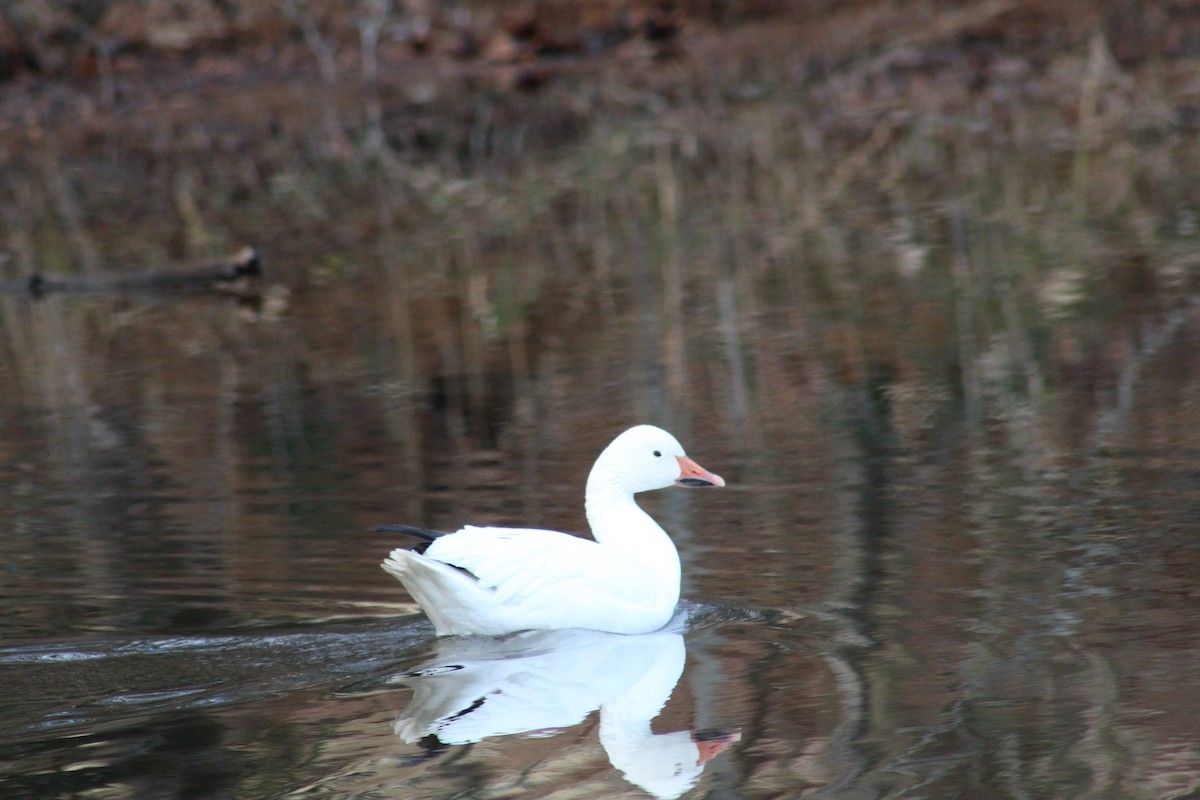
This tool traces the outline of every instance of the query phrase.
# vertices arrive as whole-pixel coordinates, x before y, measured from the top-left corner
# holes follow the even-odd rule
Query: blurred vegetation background
[[[1019,422],[1041,417],[1048,397],[1071,393],[1058,421],[1086,406],[1097,422],[1069,428],[1072,445],[1104,439],[1102,415],[1128,400],[1138,367],[1182,322],[1195,294],[1200,183],[1200,8],[1189,2],[982,0],[978,2],[455,2],[166,0],[14,0],[0,8],[0,249],[5,275],[92,274],[222,257],[249,242],[262,250],[268,266],[267,313],[300,319],[318,303],[335,325],[303,324],[298,336],[325,376],[365,371],[399,407],[454,409],[452,429],[481,445],[496,443],[502,421],[532,426],[550,401],[529,387],[591,341],[623,356],[600,379],[635,382],[637,416],[664,418],[721,409],[726,435],[740,441],[752,416],[771,432],[772,406],[789,407],[789,389],[818,375],[886,408],[903,439],[919,441],[949,417],[976,429],[992,420],[1017,440],[1037,438]],[[38,339],[10,308],[4,355],[25,378],[11,385],[41,398],[48,378],[34,378]],[[388,347],[363,355],[363,341],[381,330]],[[214,332],[195,349],[227,347]]]

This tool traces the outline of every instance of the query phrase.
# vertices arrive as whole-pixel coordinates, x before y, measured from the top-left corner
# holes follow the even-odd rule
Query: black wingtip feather
[[[448,532],[427,529],[401,524],[385,524],[368,529],[373,532],[392,532],[401,533],[431,542],[440,537],[448,535]]]

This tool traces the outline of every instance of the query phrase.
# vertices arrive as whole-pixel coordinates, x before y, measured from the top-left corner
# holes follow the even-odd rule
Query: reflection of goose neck
[[[665,705],[682,674],[686,654],[683,637],[677,634],[657,635],[656,659],[635,683],[619,695],[606,702],[601,708],[601,738],[607,732],[611,736],[623,739],[648,735],[651,729],[651,721]]]
[[[638,681],[621,694],[605,703],[600,708],[599,738],[613,765],[624,773],[626,778],[657,797],[670,798],[679,796],[693,784],[701,769],[698,759],[698,751],[688,731],[657,735],[651,731],[651,721],[661,711],[682,675],[686,652],[682,635],[658,635],[656,658]]]

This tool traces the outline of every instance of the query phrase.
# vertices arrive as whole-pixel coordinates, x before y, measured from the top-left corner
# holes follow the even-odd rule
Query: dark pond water
[[[48,119],[46,126],[0,126],[0,555],[0,797],[7,798],[1085,798],[1195,798],[1200,792],[1200,308],[1194,71],[1181,62],[1116,63],[1097,36],[1085,55],[1049,43],[1038,59],[963,64],[958,44],[923,60],[867,45],[869,59],[813,69],[784,30],[773,56],[704,60],[691,78],[671,62],[646,79],[574,77],[516,94],[467,76],[389,75],[383,102],[290,82],[291,66],[242,83],[224,60],[181,76],[194,90],[148,102],[125,77],[111,109],[89,94],[4,92],[6,119]],[[560,632],[485,640],[440,640],[380,562],[399,539],[368,530],[379,523],[531,525],[583,532],[582,487],[594,457],[613,435],[640,421],[668,427],[728,488],[643,496],[682,551],[685,601],[669,630],[639,638]],[[237,293],[54,293],[28,298],[10,282],[33,273],[102,276],[230,252],[245,240],[263,249],[266,276]],[[993,39],[962,33],[962,48]]]
[[[592,326],[587,349],[551,354],[518,388],[487,386],[500,409],[482,423],[444,387],[413,403],[387,384],[387,332],[356,329],[356,354],[297,344],[309,332],[348,324],[321,302],[297,306],[282,320],[251,316],[228,300],[60,298],[5,304],[4,321],[23,343],[25,357],[6,361],[0,423],[0,638],[0,784],[6,797],[430,797],[1186,797],[1200,777],[1200,598],[1200,411],[1194,314],[1167,318],[1152,349],[1129,349],[1138,391],[1065,392],[1051,404],[970,426],[955,398],[920,399],[930,385],[890,383],[874,396],[807,363],[789,328],[758,319],[747,325],[757,378],[740,421],[728,414],[730,386],[717,379],[720,351],[695,366],[695,402],[663,423],[678,430],[691,455],[728,478],[727,490],[643,496],[683,551],[686,602],[670,631],[640,638],[569,633],[441,642],[378,562],[396,541],[366,529],[396,519],[445,527],[464,521],[537,523],[581,530],[581,483],[600,444],[654,407],[659,386],[610,353],[636,352],[637,321]],[[408,431],[422,432],[415,457]]]

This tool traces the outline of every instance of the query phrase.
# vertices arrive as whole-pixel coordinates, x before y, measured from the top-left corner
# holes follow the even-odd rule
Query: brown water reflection
[[[319,133],[262,120],[250,93],[218,120],[188,117],[186,104],[102,118],[92,141],[52,127],[41,138],[9,129],[0,224],[7,276],[199,257],[246,237],[263,250],[266,272],[257,297],[144,295],[0,296],[0,738],[0,793],[7,797],[645,796],[606,754],[598,711],[569,727],[442,747],[405,743],[392,728],[414,691],[389,679],[434,655],[429,626],[378,562],[396,542],[366,529],[389,520],[446,528],[468,521],[581,529],[585,472],[613,434],[641,420],[663,425],[730,484],[721,494],[657,493],[644,501],[679,543],[695,625],[685,633],[686,665],[653,730],[738,729],[740,741],[708,762],[688,796],[1185,798],[1200,791],[1199,698],[1200,440],[1194,135],[1164,99],[1182,92],[1186,63],[1115,64],[1099,36],[1089,47],[1024,65],[987,59],[972,79],[889,52],[865,65],[714,65],[694,84],[565,81],[523,100],[453,78],[428,114],[475,103],[469,148],[435,144],[417,153],[390,139],[340,160],[328,156]],[[263,113],[291,121],[319,116],[280,97]],[[415,106],[397,100],[384,124],[407,132]],[[554,144],[532,155],[519,144],[542,127]]]
[[[469,435],[443,394],[415,405],[386,390],[371,366],[388,335],[360,332],[358,356],[298,345],[304,336],[335,328],[324,303],[271,322],[246,318],[231,304],[165,302],[107,309],[129,317],[108,349],[16,376],[4,410],[4,680],[19,699],[5,714],[6,787],[12,796],[57,796],[112,785],[163,797],[193,791],[279,797],[302,788],[325,797],[394,790],[419,796],[530,794],[640,795],[601,754],[594,716],[549,738],[504,737],[430,757],[390,734],[408,690],[346,691],[363,671],[382,675],[420,661],[422,629],[387,624],[339,633],[336,623],[414,610],[377,564],[390,545],[365,528],[395,515],[439,527],[465,520],[526,521],[578,529],[580,487],[592,453],[652,400],[604,354],[634,351],[635,326],[604,321],[585,337],[595,350],[550,353],[506,407],[538,404],[547,409],[542,425],[500,422],[490,443]],[[936,430],[909,421],[912,386],[856,387],[831,378],[811,356],[807,369],[769,370],[799,356],[789,329],[767,319],[744,323],[765,379],[749,393],[758,411],[736,426],[727,418],[724,387],[703,378],[725,362],[699,363],[688,412],[671,420],[693,452],[728,473],[729,493],[701,498],[664,491],[645,500],[681,544],[689,599],[785,612],[773,621],[718,616],[688,636],[688,666],[655,730],[737,727],[742,742],[709,763],[694,792],[703,796],[976,794],[994,796],[1169,797],[1194,792],[1200,761],[1194,738],[1198,676],[1195,519],[1194,318],[1187,317],[1138,364],[1131,398],[1065,391],[1039,409],[973,426],[943,410]],[[61,345],[84,354],[97,341],[85,323],[110,300],[56,300],[5,309],[40,351],[71,330],[86,331]],[[411,425],[423,431],[418,473],[396,456]],[[180,637],[182,652],[163,646],[149,663],[128,660],[166,634]],[[277,645],[280,626],[316,637]],[[243,637],[220,645],[194,635],[207,631]],[[193,329],[205,347],[164,331]]]

